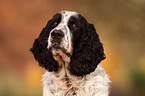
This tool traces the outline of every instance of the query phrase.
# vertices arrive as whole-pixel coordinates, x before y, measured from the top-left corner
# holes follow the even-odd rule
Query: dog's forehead
[[[75,17],[77,18],[78,17],[78,13],[73,11],[61,11],[60,13],[62,16],[62,20],[66,22],[70,19],[70,17],[74,16]]]

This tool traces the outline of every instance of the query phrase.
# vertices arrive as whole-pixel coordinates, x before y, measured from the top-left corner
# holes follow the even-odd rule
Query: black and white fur
[[[44,27],[39,36],[34,42],[33,46],[31,49],[35,59],[38,61],[40,66],[45,68],[47,71],[43,76],[43,96],[108,96],[109,94],[109,84],[108,84],[110,81],[108,76],[105,72],[103,68],[99,65],[100,62],[105,59],[105,55],[103,49],[102,43],[100,41],[98,34],[97,34],[93,25],[88,23],[84,17],[79,14],[75,12],[69,11],[62,11],[56,14],[55,14],[53,18],[52,19],[48,21],[47,25]]]

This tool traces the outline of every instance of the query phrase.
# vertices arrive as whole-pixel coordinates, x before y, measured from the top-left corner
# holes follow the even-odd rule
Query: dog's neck
[[[60,88],[64,88],[62,89],[68,91],[66,92],[70,92],[74,94],[75,94],[75,92],[79,89],[80,83],[83,79],[84,78],[80,77],[74,75],[70,73],[69,69],[69,65],[70,59],[72,57],[68,56],[65,52],[62,52],[62,50],[59,50],[55,51],[57,50],[52,50],[53,56],[55,60],[59,63],[59,68],[57,69],[60,69],[56,72],[53,72],[55,80],[57,80],[58,84],[57,82],[57,87]]]

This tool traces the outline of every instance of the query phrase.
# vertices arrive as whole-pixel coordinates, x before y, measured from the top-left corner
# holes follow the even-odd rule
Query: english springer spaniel
[[[43,96],[108,96],[109,94],[109,83],[110,81],[108,76],[105,72],[103,68],[99,65],[100,62],[105,59],[105,55],[103,49],[102,43],[100,41],[99,37],[94,28],[93,24],[89,24],[83,16],[78,13],[70,11],[62,11],[54,15],[52,19],[48,21],[47,25],[43,28],[38,38],[34,40],[33,46],[30,50],[33,54],[35,59],[38,61],[40,66],[45,68],[47,71],[43,76]]]

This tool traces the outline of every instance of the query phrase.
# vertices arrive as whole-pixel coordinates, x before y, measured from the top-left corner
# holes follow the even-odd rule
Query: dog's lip
[[[57,42],[53,42],[53,45],[59,45],[59,43]]]
[[[56,48],[60,48],[60,46],[58,42],[54,42],[56,43],[53,43],[52,47]]]

